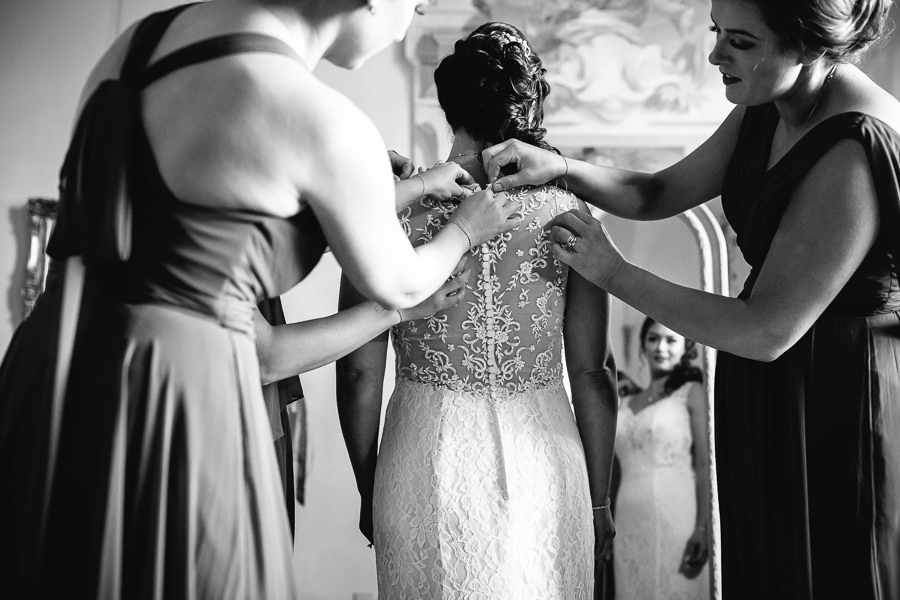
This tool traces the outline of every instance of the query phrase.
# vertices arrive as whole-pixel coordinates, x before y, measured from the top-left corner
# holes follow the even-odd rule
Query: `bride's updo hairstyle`
[[[755,0],[768,27],[778,35],[784,47],[793,50],[810,59],[822,57],[831,62],[855,62],[872,43],[884,37],[889,31],[888,22],[891,0]]]
[[[480,26],[465,38],[456,42],[453,53],[445,57],[438,66],[434,75],[439,103],[452,130],[464,129],[477,140],[493,144],[512,138],[546,149],[557,151],[543,140],[547,130],[541,127],[543,119],[543,102],[550,90],[541,61],[519,29],[506,23],[492,22]]]

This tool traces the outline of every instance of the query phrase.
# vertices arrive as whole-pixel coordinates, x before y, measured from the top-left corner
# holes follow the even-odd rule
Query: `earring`
[[[367,5],[370,15],[374,16],[377,12],[377,8],[372,0],[368,0]]]

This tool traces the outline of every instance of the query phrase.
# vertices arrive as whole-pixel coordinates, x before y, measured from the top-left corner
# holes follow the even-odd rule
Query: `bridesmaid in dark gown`
[[[540,152],[517,141],[486,150],[490,174],[513,162],[519,171],[495,180],[497,189],[563,176],[571,191],[617,216],[644,220],[666,218],[720,195],[741,251],[752,269],[739,298],[727,298],[676,285],[629,263],[620,254],[599,222],[586,212],[570,212],[557,220],[555,254],[590,280],[683,335],[720,350],[716,376],[716,444],[722,533],[723,595],[730,599],[900,599],[900,188],[900,103],[851,64],[861,51],[885,34],[890,1],[808,0],[790,3],[762,0],[713,0],[711,14],[716,43],[709,59],[721,72],[727,98],[738,106],[709,139],[681,162],[654,174],[609,169]]]
[[[396,219],[394,190],[386,150],[370,121],[348,101],[316,80],[310,71],[323,56],[340,67],[355,67],[404,33],[421,1],[384,0],[376,7],[354,0],[324,3],[251,0],[216,0],[177,7],[148,17],[119,37],[92,73],[60,179],[60,214],[48,251],[53,260],[45,293],[13,338],[0,366],[0,538],[7,549],[2,570],[4,598],[294,598],[299,595],[269,424],[264,408],[254,324],[255,304],[294,287],[314,267],[328,243],[348,275],[374,300],[390,307],[412,306],[440,287],[469,247],[517,224],[503,195],[477,194],[459,206],[467,215],[448,235],[414,251]]]

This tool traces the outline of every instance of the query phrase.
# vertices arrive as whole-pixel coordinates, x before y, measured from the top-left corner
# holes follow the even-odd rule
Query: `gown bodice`
[[[900,154],[900,136],[883,122],[871,116],[855,112],[837,114],[819,124],[791,148],[775,165],[767,170],[768,152],[778,119],[777,108],[771,104],[757,107],[748,107],[741,126],[741,141],[728,167],[722,194],[723,208],[729,223],[737,234],[737,243],[751,270],[740,297],[749,295],[785,211],[796,187],[814,163],[839,140],[846,138],[860,140],[872,165],[891,171],[895,169],[890,159]],[[900,233],[896,224],[900,218],[900,206],[885,201],[880,204],[882,226],[875,244],[849,281],[833,301],[826,312],[830,314],[863,316],[900,310],[900,290],[897,261],[900,254]],[[878,188],[884,181],[876,180],[876,192],[886,198],[891,194]],[[894,183],[900,174],[894,172]]]
[[[403,323],[395,328],[393,337],[397,360],[398,375],[413,381],[479,394],[495,399],[558,382],[562,375],[562,330],[568,269],[550,254],[551,240],[544,226],[556,216],[578,206],[574,196],[553,186],[513,189],[509,199],[518,203],[523,222],[514,230],[501,235],[471,251],[467,259],[473,271],[464,300],[458,305],[425,319]],[[401,224],[415,246],[427,242],[445,225],[456,207],[455,203],[423,200],[400,213]]]
[[[298,59],[293,51],[278,39],[252,33],[225,35],[197,42],[147,64],[167,24],[189,5],[184,5],[141,24],[134,35],[119,78],[102,82],[86,104],[61,172],[59,218],[47,249],[51,258],[60,260],[72,255],[83,255],[92,271],[91,285],[99,286],[99,294],[112,301],[132,303],[159,303],[189,309],[211,317],[234,329],[248,330],[253,305],[264,298],[276,297],[303,279],[317,263],[327,245],[317,220],[309,206],[288,218],[247,210],[200,206],[178,199],[163,180],[140,114],[141,92],[146,86],[176,70],[219,57],[245,52],[272,52]],[[99,240],[102,247],[129,246],[131,252],[122,260],[97,260],[91,250]],[[51,286],[60,280],[55,272],[48,278]],[[117,184],[126,193],[109,192]]]
[[[671,467],[692,468],[692,435],[690,417],[686,402],[690,384],[685,384],[669,395],[649,405],[635,414],[630,407],[631,396],[624,398],[618,413],[616,435],[616,452],[621,465],[623,476],[628,476],[662,467]]]

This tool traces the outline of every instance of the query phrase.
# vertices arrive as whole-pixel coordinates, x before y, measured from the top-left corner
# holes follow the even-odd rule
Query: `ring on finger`
[[[575,253],[575,245],[577,241],[577,237],[573,234],[570,233],[568,237],[563,244],[563,246],[567,252],[571,253]]]

